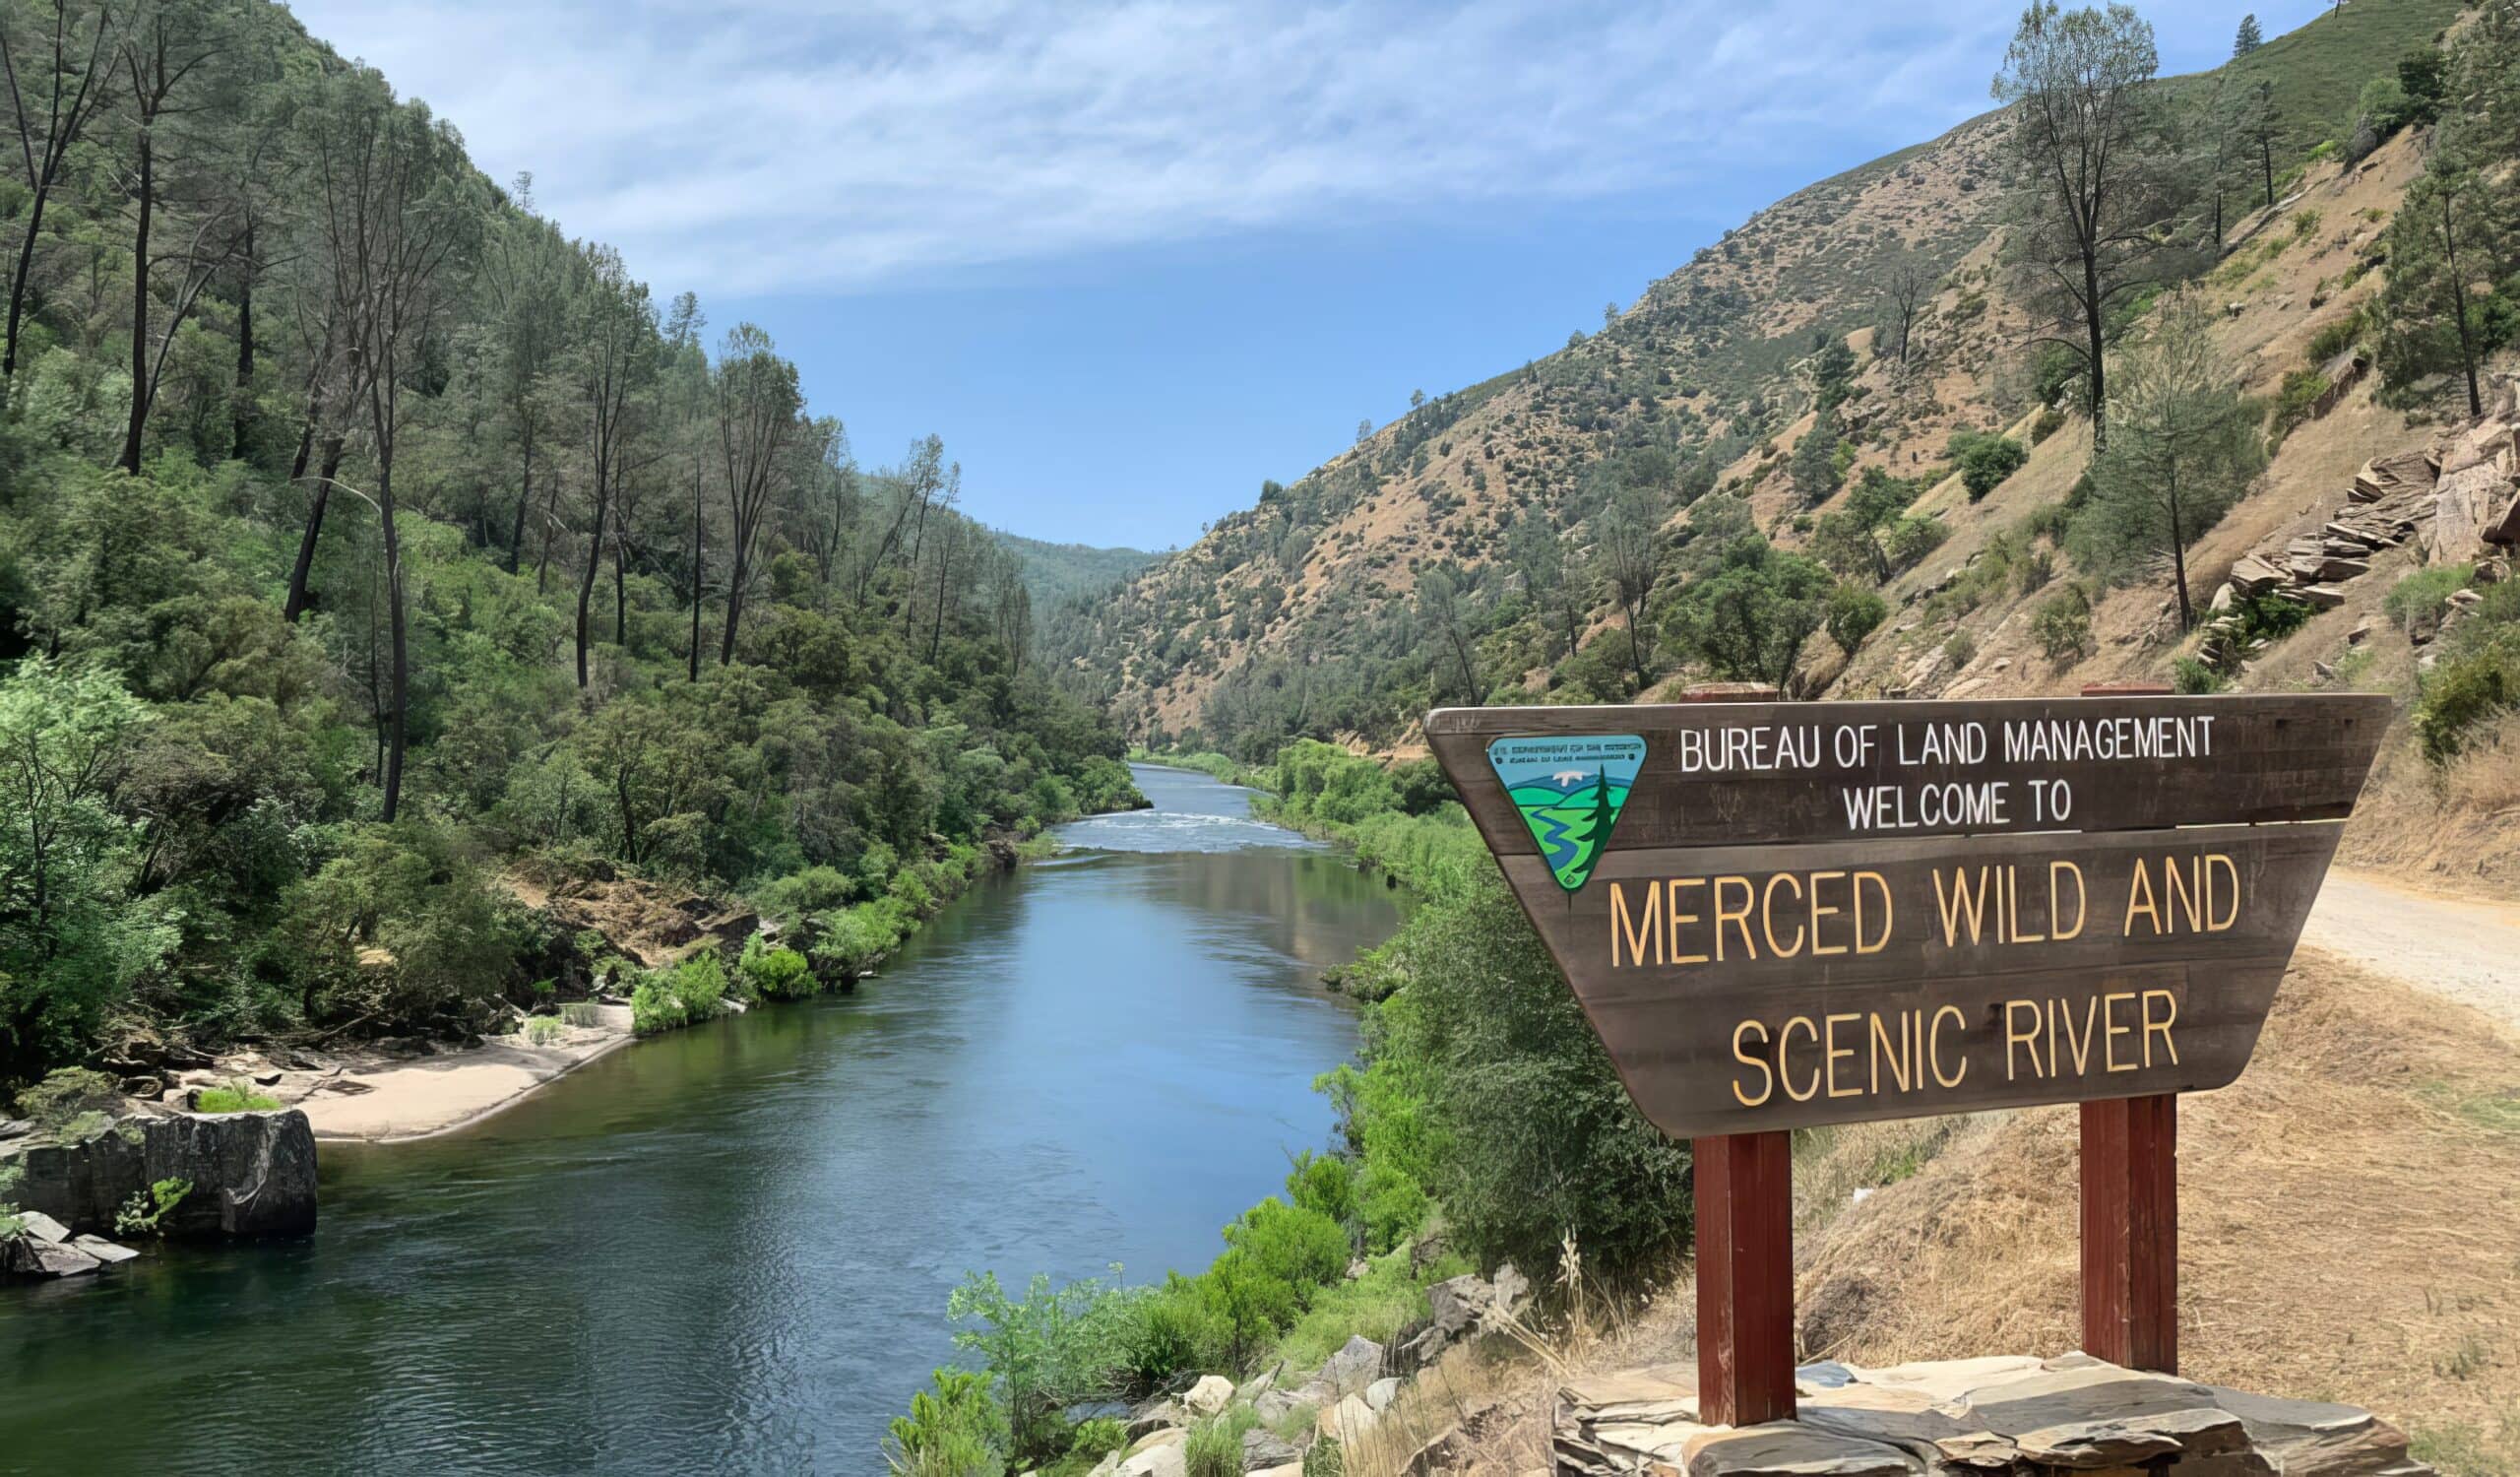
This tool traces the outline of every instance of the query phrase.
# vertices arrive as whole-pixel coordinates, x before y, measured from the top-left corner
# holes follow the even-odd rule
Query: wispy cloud
[[[914,276],[1269,227],[1523,209],[1572,197],[1689,191],[1839,139],[1906,143],[1974,111],[2019,0],[1848,6],[1843,0],[1680,0],[1663,5],[1499,0],[1429,9],[1369,1],[1302,8],[1210,0],[870,0],[841,8],[785,0],[731,7],[663,0],[455,0],[377,7],[363,0],[300,0],[305,24],[454,119],[489,171],[533,170],[540,206],[574,233],[614,241],[659,286],[716,292],[866,289]]]

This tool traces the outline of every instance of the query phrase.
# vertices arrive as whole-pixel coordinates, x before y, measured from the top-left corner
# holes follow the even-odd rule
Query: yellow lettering
[[[1849,952],[1845,944],[1827,945],[1821,941],[1820,923],[1824,917],[1839,915],[1843,910],[1830,906],[1824,906],[1819,902],[1820,885],[1825,880],[1846,877],[1844,870],[1822,870],[1809,873],[1809,914],[1811,950],[1814,956],[1841,955]]]
[[[1733,1095],[1742,1106],[1755,1108],[1764,1104],[1774,1092],[1774,1078],[1764,1060],[1747,1054],[1741,1049],[1744,1034],[1755,1031],[1760,1044],[1764,1046],[1769,1038],[1766,1029],[1760,1021],[1752,1019],[1740,1022],[1732,1035],[1733,1053],[1736,1060],[1757,1070],[1762,1084],[1755,1097],[1744,1094],[1738,1073],[1732,1083]]]
[[[1884,1048],[1890,1052],[1890,1073],[1899,1091],[1903,1093],[1912,1090],[1908,1051],[1909,1023],[1914,1014],[1904,1011],[1898,1018],[1898,1039],[1894,1044],[1885,1030],[1883,1018],[1876,1012],[1870,1018],[1870,1091],[1876,1094],[1880,1091]]]
[[[1954,1024],[1965,1030],[1966,1016],[1957,1006],[1946,1004],[1937,1009],[1934,1014],[1928,1052],[1931,1071],[1937,1084],[1947,1089],[1959,1086],[1965,1079],[1968,1063],[1965,1054],[1958,1054],[1959,1061],[1957,1070],[1946,1080],[1940,1069],[1940,1050],[1946,1015]]]
[[[2083,875],[2078,866],[2072,862],[2059,860],[2049,863],[2050,926],[2054,939],[2061,941],[2077,937],[2083,929],[2087,912],[2087,899]],[[2076,897],[2073,926],[2069,931],[2058,921],[2061,914],[2061,890],[2058,884],[2060,876],[2071,876]]]
[[[1620,945],[1625,941],[1628,965],[1663,962],[1660,923],[1661,915],[1654,903],[1653,893],[1649,890],[1644,908],[1631,916],[1623,884],[1614,880],[1610,885],[1611,966],[1620,967]]]
[[[2223,854],[2208,854],[2204,860],[2206,869],[2204,883],[2207,907],[2207,929],[2210,932],[2227,931],[2236,923],[2240,901],[2240,886],[2236,865],[2231,857]],[[2216,894],[2214,879],[2217,869],[2230,877],[2227,909],[2219,914],[2214,913],[2213,905]]]
[[[1777,1075],[1782,1086],[1789,1097],[1797,1102],[1809,1101],[1819,1093],[1822,1081],[1822,1071],[1816,1067],[1812,1069],[1809,1088],[1798,1092],[1785,1070],[1785,1058],[1794,1031],[1798,1026],[1817,1046],[1819,1038],[1817,1026],[1806,1017],[1796,1016],[1786,1022],[1779,1035]]]
[[[1878,872],[1864,870],[1854,873],[1853,884],[1855,904],[1856,950],[1858,954],[1877,953],[1886,947],[1892,932],[1895,913],[1891,892],[1885,878]],[[1880,906],[1879,931],[1868,943],[1865,938],[1864,889],[1867,880],[1877,892]]]
[[[2140,913],[2151,918],[2153,932],[2157,935],[2164,931],[2161,912],[2155,900],[2144,860],[2137,858],[2130,882],[2127,905],[2121,934],[2132,938],[2134,918]]]
[[[2178,1065],[2178,1060],[2170,1028],[2176,1020],[2177,1007],[2175,997],[2171,991],[2156,989],[2144,992],[2141,1009],[2144,1031],[2144,1063],[2148,1068],[2152,1063],[2151,1037],[2158,1032],[2171,1065]],[[2160,1021],[2153,1020],[2153,1001],[2157,998],[2163,1003],[2166,1012]]]
[[[2042,1032],[2043,1017],[2040,1003],[2034,1000],[2007,999],[2004,1003],[2005,1018],[2007,1081],[2016,1080],[2015,1047],[2026,1044],[2029,1048],[2029,1061],[2035,1077],[2046,1077],[2039,1059],[2038,1043]],[[2030,1016],[2029,1030],[2022,1030],[2016,1023],[2017,1013],[2026,1011]]]
[[[1753,887],[1747,877],[1734,875],[1717,876],[1713,886],[1715,940],[1715,957],[1720,961],[1724,959],[1724,929],[1729,922],[1736,927],[1747,956],[1754,961],[1757,957],[1748,923],[1753,905]],[[1726,907],[1725,898],[1728,885],[1737,886],[1739,890],[1739,906],[1736,910]]]
[[[1704,886],[1704,878],[1690,877],[1667,879],[1665,886],[1665,909],[1667,917],[1666,941],[1670,964],[1678,965],[1706,962],[1708,957],[1705,953],[1681,954],[1680,926],[1700,922],[1699,915],[1680,910],[1680,894],[1684,889]]]
[[[1954,867],[1950,890],[1946,893],[1942,872],[1935,870],[1934,879],[1947,948],[1956,945],[1959,937],[1959,925],[1965,909],[1968,922],[1968,937],[1973,944],[1980,940],[1986,898],[1985,869],[1981,867],[1979,887],[1973,895],[1965,870]]]
[[[1773,927],[1777,911],[1774,895],[1780,884],[1791,884],[1798,901],[1803,895],[1803,886],[1798,876],[1789,872],[1779,872],[1770,876],[1763,891],[1761,908],[1762,924],[1772,955],[1781,958],[1794,958],[1801,952],[1805,937],[1805,930],[1797,924],[1793,934],[1793,943],[1790,948],[1779,942]]]
[[[2133,993],[2109,993],[2102,997],[2103,1039],[2105,1066],[2110,1072],[2138,1070],[2137,1062],[2129,1061],[2121,1065],[2117,1059],[2114,1040],[2119,1036],[2136,1034],[2134,1028],[2118,1026],[2113,1009],[2118,1001],[2134,1001],[2137,997]]]
[[[1838,1085],[1838,1062],[1842,1058],[1851,1060],[1856,1053],[1852,1047],[1841,1049],[1836,1042],[1836,1026],[1841,1022],[1855,1022],[1862,1019],[1861,1015],[1851,1013],[1831,1013],[1824,1017],[1825,1046],[1824,1055],[1828,1095],[1833,1098],[1862,1096],[1863,1088],[1851,1085],[1841,1091]]]

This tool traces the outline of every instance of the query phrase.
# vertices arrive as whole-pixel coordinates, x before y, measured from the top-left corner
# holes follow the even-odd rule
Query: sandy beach
[[[567,1027],[557,1039],[536,1045],[521,1034],[489,1039],[478,1046],[412,1058],[358,1051],[301,1059],[284,1069],[251,1056],[225,1060],[215,1070],[189,1074],[187,1080],[200,1085],[243,1077],[259,1082],[257,1089],[304,1111],[319,1141],[404,1142],[453,1131],[486,1120],[542,1086],[635,1040],[628,1006],[603,1005],[596,1025]],[[278,1083],[260,1082],[278,1071]]]

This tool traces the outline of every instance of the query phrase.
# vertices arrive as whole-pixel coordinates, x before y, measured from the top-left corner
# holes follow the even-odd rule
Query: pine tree
[[[2243,56],[2263,45],[2263,36],[2257,17],[2252,13],[2243,16],[2239,24],[2233,54],[2236,57]]]

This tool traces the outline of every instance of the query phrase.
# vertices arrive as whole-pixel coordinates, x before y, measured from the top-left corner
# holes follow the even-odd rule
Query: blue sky
[[[1263,478],[1293,479],[1407,405],[1548,353],[1757,208],[1803,184],[1926,137],[1980,111],[2021,0],[1849,4],[1841,0],[1677,0],[1661,6],[1557,0],[1274,5],[1252,0],[882,0],[708,5],[668,0],[298,0],[307,28],[453,118],[481,167],[502,180],[531,169],[537,205],[571,232],[613,242],[661,297],[696,289],[715,333],[749,317],[798,362],[814,411],[843,417],[861,463],[883,465],[931,430],[963,466],[967,511],[1032,538],[1165,548],[1251,501]],[[2244,5],[2162,0],[2141,7],[2159,30],[2165,70],[2192,70],[2223,58]],[[2322,0],[2260,0],[2256,12],[2270,36],[2326,9]]]

